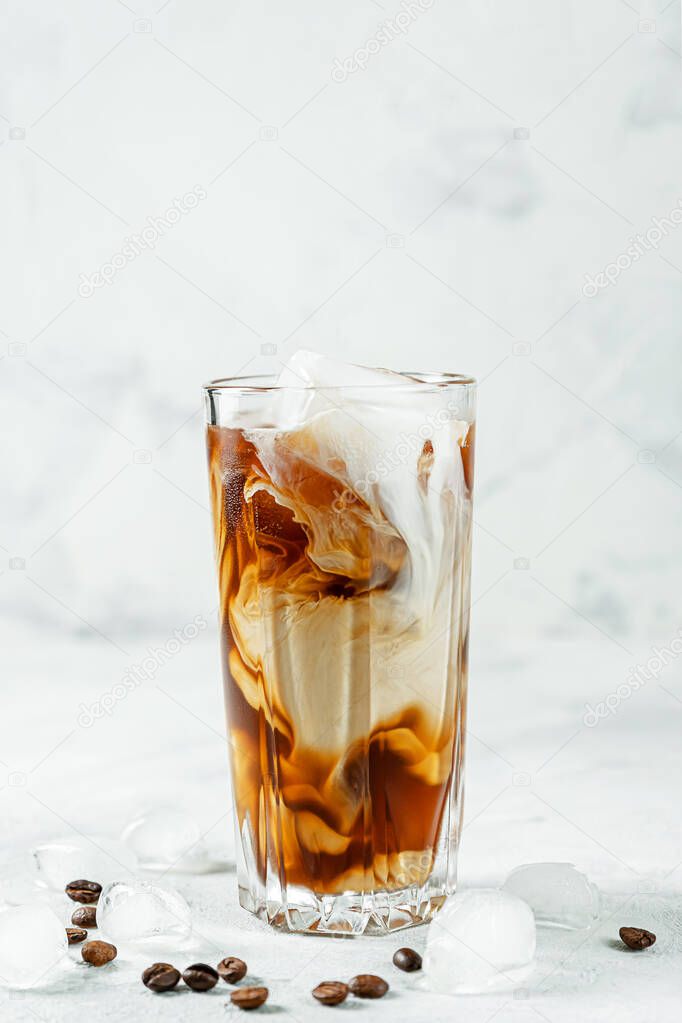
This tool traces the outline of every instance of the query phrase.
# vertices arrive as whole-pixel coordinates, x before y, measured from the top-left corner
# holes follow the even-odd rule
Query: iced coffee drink
[[[209,475],[217,557],[224,682],[237,835],[238,878],[241,904],[272,924],[289,930],[336,933],[382,932],[426,921],[454,888],[462,803],[463,725],[466,703],[475,387],[470,378],[437,374],[399,374],[348,366],[308,352],[298,352],[278,377],[217,381],[206,387]]]

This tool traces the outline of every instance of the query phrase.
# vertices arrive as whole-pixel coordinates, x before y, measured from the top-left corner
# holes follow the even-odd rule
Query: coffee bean
[[[245,976],[247,972],[247,965],[244,961],[236,957],[230,956],[224,958],[217,966],[217,971],[219,975],[226,983],[235,984]]]
[[[185,969],[182,974],[183,981],[193,990],[200,992],[206,991],[211,989],[215,986],[219,979],[219,975],[215,969],[207,964],[198,963],[190,966]]]
[[[389,989],[389,985],[381,978],[375,975],[367,974],[361,974],[354,977],[349,983],[350,990],[355,996],[363,998],[374,999],[383,997]]]
[[[268,997],[270,991],[265,987],[257,987],[243,987],[237,989],[231,993],[230,998],[232,1004],[244,1010],[250,1010],[255,1009],[264,1004]]]
[[[81,952],[83,960],[95,967],[100,967],[112,961],[117,955],[117,950],[115,946],[109,943],[98,940],[92,940],[86,942],[82,947]]]
[[[87,930],[77,927],[70,928],[66,928],[67,940],[69,945],[80,943],[87,938]]]
[[[322,1004],[330,1006],[337,1005],[345,1001],[349,992],[349,988],[345,983],[334,981],[327,981],[319,984],[312,992],[313,997]]]
[[[171,990],[177,985],[180,979],[180,972],[170,964],[166,963],[155,963],[144,970],[141,977],[142,981],[146,987],[155,992],[159,993]]]
[[[636,950],[641,950],[652,946],[656,940],[656,935],[647,930],[633,927],[622,927],[619,931],[619,935],[622,941],[630,948]]]
[[[97,927],[96,914],[96,906],[84,906],[75,910],[72,915],[71,920],[72,924],[77,927],[92,929]]]
[[[411,948],[404,947],[399,949],[395,952],[392,960],[394,965],[405,972],[413,972],[422,969],[422,959],[421,955]]]
[[[97,903],[103,887],[98,883],[85,880],[75,880],[66,885],[65,890],[66,894],[74,901],[85,904],[90,904]]]

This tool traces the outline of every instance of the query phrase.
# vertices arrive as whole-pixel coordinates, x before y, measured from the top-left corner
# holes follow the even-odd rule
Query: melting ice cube
[[[203,873],[215,868],[215,861],[210,858],[206,849],[198,823],[191,815],[181,809],[162,807],[141,814],[130,823],[123,833],[122,839],[135,854],[144,868],[157,870],[171,869],[176,872],[191,873]]]
[[[83,878],[104,884],[116,877],[134,873],[137,865],[135,855],[117,840],[101,836],[84,837],[76,836],[43,843],[32,850],[36,865],[38,879],[52,889],[63,891],[66,884],[73,880]]]
[[[430,925],[424,967],[426,982],[435,990],[452,994],[469,994],[513,989],[523,983],[532,970],[536,943],[535,919],[528,905],[514,895],[494,889],[474,889],[455,894],[449,899]]]
[[[182,896],[172,889],[147,881],[128,882],[113,882],[103,890],[97,908],[97,924],[104,937],[118,947],[142,950],[152,947],[177,946],[187,940],[191,933],[191,909]]]
[[[569,929],[582,929],[590,927],[599,919],[600,900],[598,888],[570,863],[535,863],[517,867],[511,872],[502,889],[521,898],[533,909],[537,923]]]
[[[343,404],[367,397],[367,387],[384,387],[387,383],[402,384],[410,382],[401,375],[385,370],[378,370],[338,360],[307,349],[298,349],[285,363],[277,379],[277,390],[270,395],[273,405],[273,421],[279,429],[291,429],[301,425],[312,416],[336,408],[340,400],[339,387],[344,387]],[[404,395],[399,398],[404,407]],[[384,395],[384,403],[391,395]]]
[[[58,968],[68,964],[67,942],[65,928],[56,915],[47,905],[32,904],[25,906],[9,908],[0,913],[0,983],[7,987],[24,989],[46,985],[53,979]]]
[[[49,904],[51,899],[55,901],[63,902],[63,898],[47,888],[44,883],[40,881],[33,858],[29,856],[22,856],[0,864],[0,909],[31,903],[39,901]]]

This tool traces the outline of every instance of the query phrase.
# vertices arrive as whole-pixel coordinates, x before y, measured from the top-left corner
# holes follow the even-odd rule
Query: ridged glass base
[[[287,905],[261,898],[245,887],[239,885],[239,905],[270,925],[281,931],[327,935],[378,935],[420,925],[429,921],[451,891],[438,890],[429,886],[420,887],[412,886],[393,892],[380,891],[369,894],[357,893],[317,896],[304,889],[295,887],[288,889]]]

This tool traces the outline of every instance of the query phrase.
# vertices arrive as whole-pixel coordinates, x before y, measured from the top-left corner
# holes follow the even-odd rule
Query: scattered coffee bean
[[[349,987],[345,983],[334,981],[329,981],[321,983],[313,989],[312,994],[314,998],[322,1004],[330,1006],[335,1006],[345,1001],[349,992]]]
[[[219,974],[214,968],[206,964],[198,963],[190,966],[185,969],[182,974],[183,981],[193,990],[200,992],[206,991],[212,989],[217,983],[219,979]]]
[[[244,961],[236,957],[230,956],[223,959],[217,966],[217,971],[219,975],[226,983],[235,984],[245,976],[247,972],[247,965]]]
[[[361,974],[354,977],[349,983],[350,990],[355,996],[363,998],[374,999],[383,997],[389,989],[389,985],[381,978],[375,975],[367,974]]]
[[[72,915],[71,920],[72,924],[77,927],[91,929],[97,927],[96,916],[96,906],[84,906],[75,910]]]
[[[66,928],[67,940],[69,945],[77,944],[83,941],[87,938],[87,930],[77,927],[72,927],[70,928]]]
[[[269,994],[268,987],[241,987],[231,993],[230,998],[232,1004],[244,1010],[250,1010],[255,1009],[263,1005],[267,999]]]
[[[102,890],[102,886],[98,883],[85,880],[75,880],[66,885],[65,890],[66,894],[74,901],[85,904],[92,904],[97,902]]]
[[[619,931],[619,935],[622,941],[630,948],[636,950],[641,950],[652,946],[656,940],[656,935],[647,930],[633,927],[622,927]]]
[[[159,993],[171,990],[176,987],[180,979],[180,972],[170,964],[166,963],[155,963],[144,970],[141,977],[143,984],[152,991]]]
[[[83,960],[93,966],[100,967],[112,961],[117,955],[117,950],[115,946],[109,943],[99,940],[92,940],[86,942],[82,947],[81,952]]]
[[[411,948],[404,947],[397,950],[394,955],[392,960],[394,965],[405,972],[413,972],[422,969],[422,959],[421,955]]]

